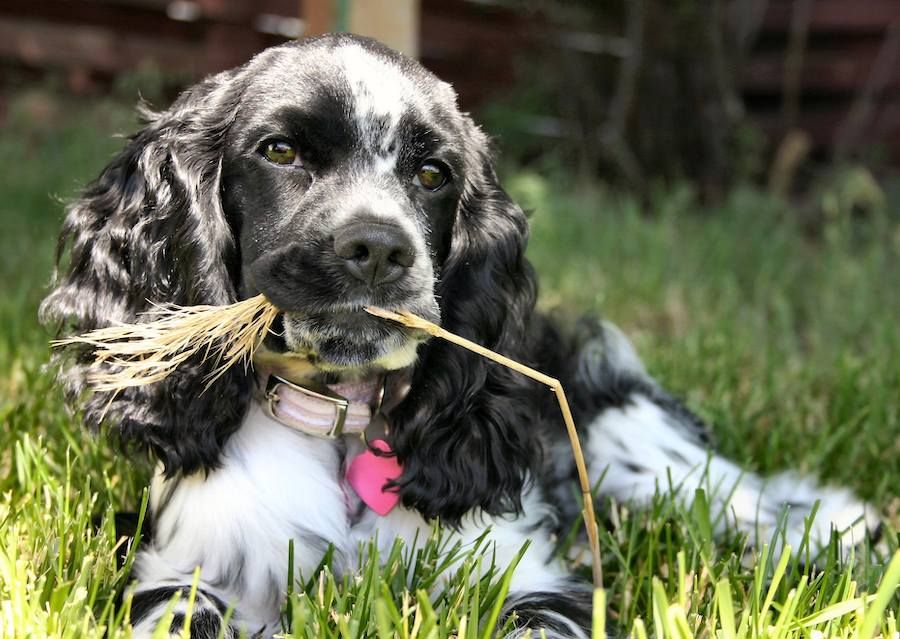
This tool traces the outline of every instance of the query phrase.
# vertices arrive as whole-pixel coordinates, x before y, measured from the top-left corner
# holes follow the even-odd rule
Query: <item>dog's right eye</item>
[[[299,165],[299,155],[296,149],[290,142],[283,140],[273,140],[265,143],[260,150],[261,153],[265,159],[272,163],[280,165]]]

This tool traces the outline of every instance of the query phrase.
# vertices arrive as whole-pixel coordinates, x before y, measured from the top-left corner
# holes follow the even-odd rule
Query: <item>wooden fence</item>
[[[817,150],[829,152],[875,143],[887,147],[894,160],[900,160],[900,0],[768,0],[766,13],[754,48],[742,68],[741,89],[750,114],[775,141],[796,126],[807,132]],[[0,62],[27,70],[60,69],[69,75],[74,88],[104,81],[148,61],[188,79],[238,64],[263,48],[303,34],[302,2],[289,0],[0,0]],[[421,0],[419,49],[421,61],[457,87],[464,108],[474,108],[514,82],[516,61],[521,53],[541,42],[541,20],[509,9],[510,3],[458,0]]]

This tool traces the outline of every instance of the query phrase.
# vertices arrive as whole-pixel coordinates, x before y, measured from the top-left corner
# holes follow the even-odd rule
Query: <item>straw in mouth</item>
[[[96,362],[110,364],[115,369],[90,375],[88,382],[95,391],[106,392],[155,383],[166,378],[187,360],[196,357],[201,361],[213,360],[216,364],[207,379],[207,387],[238,362],[247,367],[280,311],[262,295],[251,298],[228,306],[158,306],[144,315],[149,321],[132,324],[123,323],[94,330],[83,335],[52,341],[52,346],[88,345],[94,348]]]

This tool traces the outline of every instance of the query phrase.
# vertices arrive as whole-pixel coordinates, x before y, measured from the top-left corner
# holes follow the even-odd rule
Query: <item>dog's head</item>
[[[309,353],[320,367],[338,370],[384,366],[395,369],[413,363],[417,344],[409,332],[365,314],[365,305],[407,309],[436,321],[440,317],[435,284],[450,247],[450,235],[467,176],[477,169],[466,155],[465,141],[475,134],[472,125],[458,112],[453,91],[421,67],[372,42],[338,38],[278,50],[269,70],[251,79],[232,124],[222,157],[222,186],[224,214],[237,225],[241,260],[239,294],[263,293],[284,312],[284,343],[293,352]]]
[[[42,307],[44,321],[62,322],[63,333],[83,331],[118,321],[132,321],[154,303],[226,304],[261,292],[282,311],[280,338],[271,338],[269,348],[309,360],[327,374],[364,375],[409,368],[411,391],[391,415],[393,445],[406,469],[398,484],[406,504],[451,522],[475,506],[494,513],[515,510],[533,455],[521,379],[450,344],[422,341],[421,335],[364,313],[365,305],[409,310],[512,357],[520,356],[535,293],[533,277],[523,255],[527,233],[525,217],[497,183],[485,135],[457,107],[454,91],[416,63],[370,40],[337,34],[268,49],[242,67],[216,75],[188,90],[164,113],[147,113],[148,122],[68,211],[60,242],[61,254],[68,248],[68,262]],[[96,426],[107,413],[125,438],[151,447],[171,474],[215,467],[222,446],[240,422],[250,398],[251,379],[238,366],[204,392],[207,364],[193,361],[164,382],[110,396],[84,397],[86,421]],[[64,375],[71,393],[80,396],[92,361],[89,353],[77,352]]]

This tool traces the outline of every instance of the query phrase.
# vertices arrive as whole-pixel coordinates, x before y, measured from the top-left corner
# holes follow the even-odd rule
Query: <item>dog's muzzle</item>
[[[343,226],[334,235],[334,250],[336,255],[343,260],[346,272],[372,289],[393,283],[404,277],[415,262],[416,252],[412,240],[402,228],[394,224],[366,221],[357,221]]]

